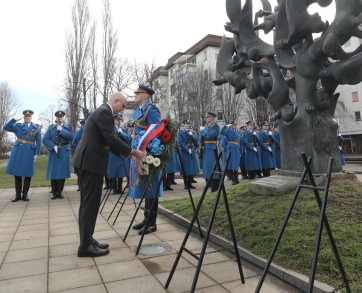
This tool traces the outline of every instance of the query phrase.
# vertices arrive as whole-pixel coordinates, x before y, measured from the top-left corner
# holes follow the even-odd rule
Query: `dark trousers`
[[[146,198],[145,201],[145,205],[144,218],[145,216],[144,222],[149,216],[149,223],[150,225],[154,225],[156,223],[158,208],[158,197],[156,197],[154,202],[153,209],[152,206],[153,198]]]
[[[93,235],[99,210],[102,192],[103,179],[102,175],[95,174],[84,170],[78,170],[79,174],[80,184],[80,203],[78,219],[80,238],[80,244],[79,248],[84,249],[88,247],[93,241]]]

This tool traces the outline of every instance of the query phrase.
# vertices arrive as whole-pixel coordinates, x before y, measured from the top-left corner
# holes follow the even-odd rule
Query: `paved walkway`
[[[64,199],[50,200],[48,187],[30,188],[30,201],[12,203],[13,190],[7,189],[0,190],[0,292],[95,292],[99,293],[104,292],[189,292],[197,263],[189,254],[183,253],[168,290],[164,286],[185,234],[184,229],[160,215],[158,221],[158,232],[145,236],[143,245],[158,244],[170,250],[159,255],[143,255],[135,256],[134,250],[137,246],[140,238],[135,231],[131,229],[126,241],[122,241],[135,210],[132,201],[127,201],[115,225],[112,226],[114,214],[109,222],[107,219],[118,196],[113,195],[98,218],[94,237],[100,241],[109,243],[111,251],[109,255],[97,258],[78,258],[76,254],[79,242],[77,215],[79,204],[79,193],[74,186],[66,186]],[[241,284],[236,262],[232,259],[234,255],[227,255],[220,252],[206,254],[197,285],[197,292],[242,292],[246,293],[254,291],[261,272],[250,264],[242,262],[246,284]],[[300,291],[268,275],[261,292],[274,293],[292,293]],[[167,192],[163,200],[187,196],[179,179],[174,192]],[[201,249],[202,243],[196,236],[191,236],[186,247],[198,253]],[[207,252],[218,250],[216,246],[209,246]],[[194,194],[200,194],[202,189],[200,182],[198,190]],[[136,218],[142,220],[142,214]]]

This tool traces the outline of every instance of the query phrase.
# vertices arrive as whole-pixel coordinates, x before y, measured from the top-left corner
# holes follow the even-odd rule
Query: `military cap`
[[[204,117],[206,118],[211,117],[215,117],[218,115],[213,112],[209,112],[211,111],[207,112],[206,116]]]
[[[183,124],[187,124],[185,123],[190,124],[190,120],[186,119],[182,121]]]
[[[236,124],[237,125],[238,124],[236,120],[231,120],[229,124]]]
[[[142,84],[140,84],[139,83],[138,88],[134,93],[146,93],[150,95],[151,96],[156,92],[152,89]]]
[[[259,126],[256,126],[252,129],[257,130],[255,129],[260,129]]]
[[[83,119],[82,119],[78,122],[81,124],[85,124],[85,120]]]
[[[134,127],[134,122],[130,121],[131,122],[126,123],[126,127]]]
[[[21,113],[24,115],[30,115],[28,114],[32,115],[35,113],[31,110],[25,110]]]
[[[249,125],[247,124],[251,124],[254,123],[250,120],[249,120],[244,124]]]
[[[246,129],[246,127],[247,126],[244,125],[240,126],[239,130],[240,129]]]
[[[261,124],[261,126],[265,125],[269,126],[268,122],[266,121],[262,121]]]
[[[55,112],[55,115],[56,117],[61,116],[65,116],[65,112],[61,110],[59,110]]]

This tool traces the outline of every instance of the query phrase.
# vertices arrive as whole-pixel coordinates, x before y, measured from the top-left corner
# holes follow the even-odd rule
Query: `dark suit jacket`
[[[109,154],[109,149],[111,149],[114,154],[119,155],[129,156],[132,149],[126,144],[115,136],[114,129],[114,120],[111,108],[108,104],[104,104],[99,107],[88,117],[81,140],[76,149],[73,161],[73,166],[76,168],[100,175],[105,175],[107,171],[108,158]]]

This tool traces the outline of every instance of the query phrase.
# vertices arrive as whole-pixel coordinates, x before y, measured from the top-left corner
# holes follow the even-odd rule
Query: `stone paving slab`
[[[144,237],[143,246],[161,244],[169,246],[170,250],[164,254],[135,256],[134,250],[138,245],[140,237],[135,230],[131,229],[127,238],[123,241],[127,229],[135,211],[134,203],[128,199],[114,226],[117,209],[109,221],[107,219],[118,199],[117,195],[110,197],[98,219],[94,237],[100,241],[109,243],[111,251],[107,256],[96,258],[78,258],[76,255],[79,243],[77,216],[79,205],[79,193],[74,186],[65,186],[64,199],[50,200],[49,188],[31,188],[30,201],[11,203],[13,191],[0,188],[0,292],[78,292],[153,292],[189,292],[196,268],[197,262],[191,255],[183,252],[168,290],[164,287],[185,235],[185,229],[161,215],[158,218],[158,231]],[[217,252],[219,248],[210,242],[206,250],[212,253],[205,256],[197,286],[196,292],[238,292],[249,293],[254,292],[261,270],[242,260],[243,270],[247,283],[242,285],[238,273],[238,268],[233,255]],[[268,275],[261,292],[296,293],[301,291]],[[189,196],[180,179],[173,192],[167,192],[162,201]],[[195,253],[201,252],[202,242],[196,235],[191,235],[186,246]],[[193,191],[193,197],[202,193],[204,181],[198,178],[197,189]],[[136,216],[136,222],[143,220],[143,210]],[[226,186],[230,186],[231,182],[226,182]]]

